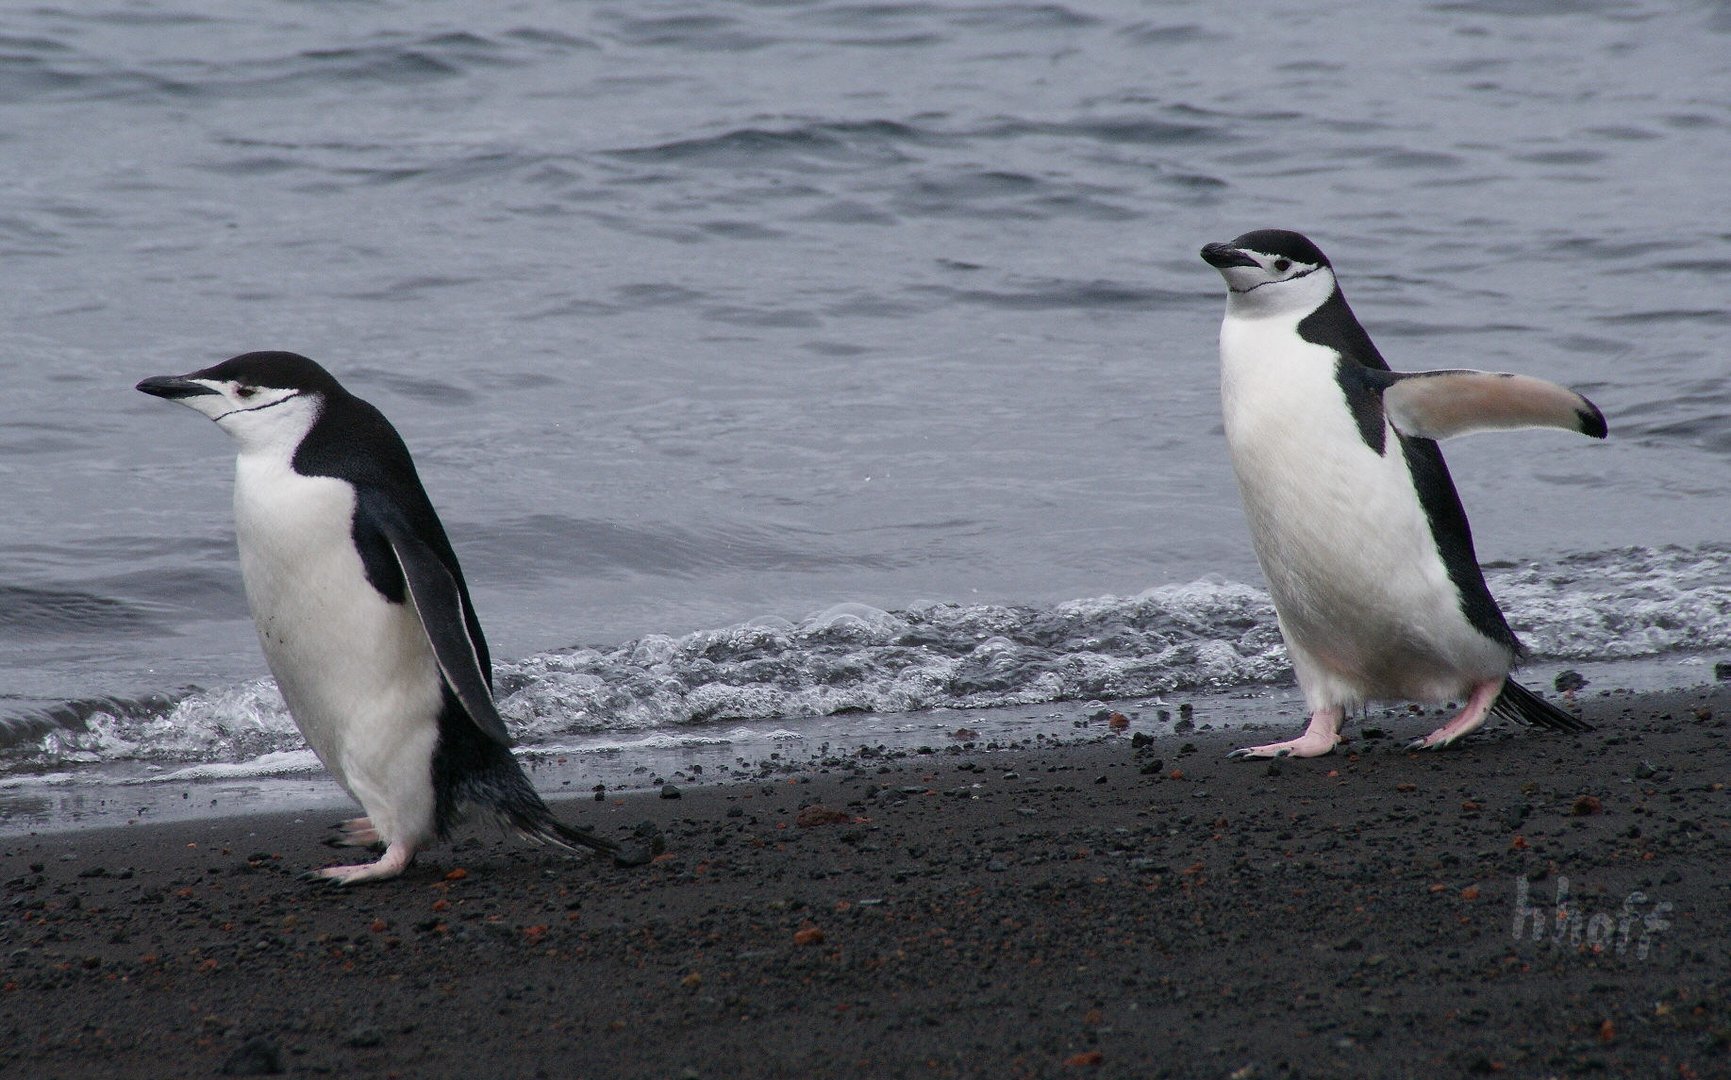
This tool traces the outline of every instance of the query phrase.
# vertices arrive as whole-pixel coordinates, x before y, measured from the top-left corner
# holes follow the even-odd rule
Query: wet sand
[[[1227,761],[1245,733],[1116,734],[1074,744],[811,760],[741,783],[559,803],[560,814],[614,835],[653,820],[669,845],[656,863],[634,870],[505,843],[483,829],[425,855],[403,880],[344,891],[302,881],[303,870],[335,862],[321,817],[277,815],[0,838],[0,1075],[42,1077],[211,1075],[703,1077],[1175,1076],[1180,1077],[1731,1076],[1731,693],[1720,687],[1642,697],[1593,689],[1577,703],[1600,730],[1578,738],[1499,726],[1451,753],[1409,754],[1404,744],[1434,726],[1434,716],[1383,717],[1349,727],[1354,741],[1330,759],[1272,764]]]

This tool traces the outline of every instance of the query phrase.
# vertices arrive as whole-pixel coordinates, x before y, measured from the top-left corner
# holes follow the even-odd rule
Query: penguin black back
[[[1394,432],[1394,437],[1400,440],[1414,487],[1451,581],[1459,593],[1462,615],[1482,633],[1509,646],[1520,657],[1526,652],[1490,593],[1476,555],[1470,525],[1439,445],[1435,441]],[[1384,453],[1387,430],[1380,393],[1356,373],[1358,368],[1383,371],[1392,370],[1351,308],[1338,284],[1325,302],[1298,323],[1298,333],[1304,340],[1336,351],[1342,357],[1336,376],[1366,444],[1380,454]],[[1265,230],[1234,240],[1235,245],[1263,251],[1244,240],[1281,231]],[[1325,265],[1327,260],[1308,239],[1299,237]],[[1283,249],[1297,246],[1283,240]]]

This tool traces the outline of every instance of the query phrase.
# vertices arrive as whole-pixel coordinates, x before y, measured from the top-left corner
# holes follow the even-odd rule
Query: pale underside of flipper
[[[1591,401],[1575,391],[1552,382],[1524,375],[1466,370],[1452,370],[1412,373],[1385,372],[1365,369],[1365,380],[1380,389],[1385,413],[1395,429],[1408,436],[1438,440],[1479,431],[1551,427],[1577,432],[1595,438],[1604,438],[1609,431],[1602,413]]]

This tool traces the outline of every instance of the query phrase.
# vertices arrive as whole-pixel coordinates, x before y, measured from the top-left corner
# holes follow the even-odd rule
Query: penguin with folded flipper
[[[511,754],[507,730],[493,703],[489,651],[455,555],[398,432],[375,407],[346,391],[325,369],[305,357],[285,352],[252,352],[185,376],[146,378],[138,390],[184,404],[209,417],[238,443],[234,496],[237,542],[246,592],[266,659],[297,726],[325,766],[360,803],[367,815],[342,825],[342,844],[386,847],[377,862],[324,868],[315,875],[344,885],[402,874],[420,849],[445,836],[467,811],[487,814],[531,841],[610,854],[621,865],[639,865],[650,857],[644,842],[621,845],[555,820]]]

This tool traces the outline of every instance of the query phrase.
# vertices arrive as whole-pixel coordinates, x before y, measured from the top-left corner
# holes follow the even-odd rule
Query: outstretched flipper
[[[1363,368],[1362,378],[1381,393],[1385,414],[1396,429],[1405,435],[1435,440],[1480,431],[1551,427],[1577,432],[1595,438],[1605,438],[1609,429],[1601,411],[1581,394],[1552,382],[1523,375],[1466,370],[1400,373]]]

